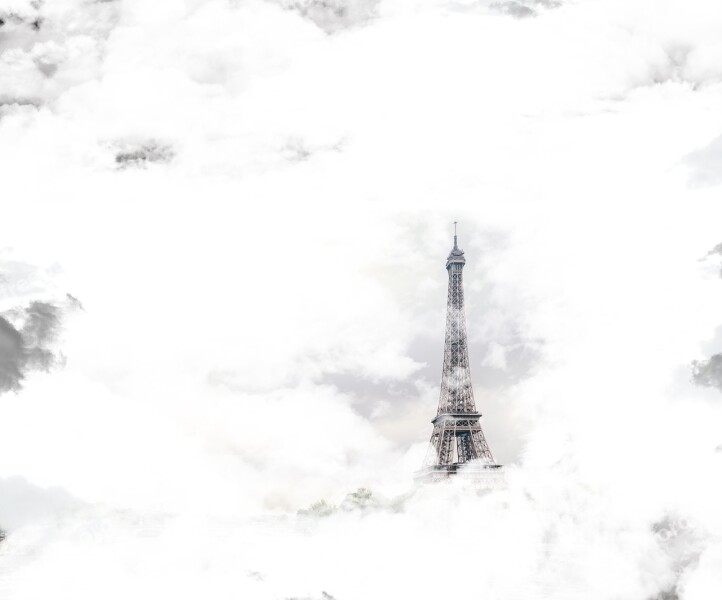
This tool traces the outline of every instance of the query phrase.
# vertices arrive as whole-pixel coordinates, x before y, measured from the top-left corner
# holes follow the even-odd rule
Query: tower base
[[[473,483],[476,486],[487,489],[501,489],[505,487],[505,479],[502,465],[492,464],[484,464],[478,465],[473,463],[461,464],[456,464],[440,466],[439,465],[426,467],[415,473],[414,480],[416,484],[436,483],[446,481],[455,478]]]

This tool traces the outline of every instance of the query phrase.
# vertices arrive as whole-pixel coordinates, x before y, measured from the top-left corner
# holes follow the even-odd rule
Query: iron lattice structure
[[[455,474],[461,466],[476,460],[475,466],[485,470],[501,468],[494,460],[480,424],[481,413],[477,412],[474,397],[469,365],[463,286],[464,251],[458,248],[456,231],[455,230],[454,245],[447,259],[448,285],[447,311],[444,356],[438,412],[432,422],[434,426],[424,467],[418,474],[419,479],[437,479]]]

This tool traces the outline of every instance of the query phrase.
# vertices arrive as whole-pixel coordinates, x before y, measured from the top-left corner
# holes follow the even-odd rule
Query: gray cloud
[[[530,7],[517,1],[509,1],[505,2],[499,2],[491,4],[490,8],[510,15],[516,18],[524,18],[534,16],[536,15],[536,11]]]
[[[25,342],[27,362],[30,368],[47,370],[56,363],[56,356],[48,345],[56,340],[60,322],[60,310],[55,306],[49,303],[35,301],[26,310],[26,321],[22,330],[22,335]]]
[[[123,144],[121,148],[115,153],[115,163],[120,168],[137,167],[141,167],[145,166],[149,163],[166,163],[171,161],[174,157],[175,153],[171,146],[154,140],[148,140],[137,143],[129,143]]]
[[[708,252],[702,260],[703,260],[714,257],[715,255],[718,256],[722,257],[722,243],[718,244]],[[720,276],[722,276],[722,268],[720,268]]]
[[[536,16],[539,9],[557,8],[561,6],[561,2],[557,2],[553,0],[511,0],[502,2],[494,2],[489,5],[489,9],[507,14],[516,18],[523,18]]]
[[[0,105],[39,105],[56,98],[67,89],[92,78],[99,63],[103,44],[114,25],[117,8],[111,5],[72,0],[60,4],[34,1],[14,1],[10,7],[0,7]]]
[[[34,29],[37,28],[32,24],[39,20],[38,18],[28,18],[28,14],[23,14],[10,10],[4,9],[6,10],[0,10],[0,27],[12,28],[14,26],[23,26],[30,27]]]
[[[719,244],[718,244],[707,253],[708,257],[716,254],[722,256],[722,243],[721,243]]]
[[[0,392],[11,390],[16,390],[20,388],[20,383],[23,378],[23,369],[24,357],[22,336],[6,318],[0,316]]]
[[[722,354],[716,354],[706,361],[695,361],[692,363],[693,371],[692,377],[694,382],[699,385],[707,387],[715,387],[722,390]]]
[[[362,24],[374,17],[379,0],[280,0],[280,4],[285,8],[293,10],[312,21],[327,33],[332,33],[353,26]]]
[[[656,596],[655,595],[654,600],[678,600],[679,598],[676,588],[672,588],[661,592]]]
[[[58,306],[47,302],[33,301],[26,307],[12,310],[0,317],[0,393],[19,390],[27,373],[33,370],[48,370],[62,362],[62,354],[53,348],[59,331],[62,311]]]

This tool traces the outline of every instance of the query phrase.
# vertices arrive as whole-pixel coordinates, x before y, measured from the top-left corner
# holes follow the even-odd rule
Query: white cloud
[[[64,371],[31,375],[23,392],[0,397],[0,524],[10,534],[0,547],[4,591],[9,598],[146,596],[284,598],[423,598],[481,590],[490,598],[651,598],[676,587],[680,600],[707,599],[719,586],[719,393],[692,386],[690,364],[722,350],[709,341],[718,325],[722,289],[717,271],[701,268],[698,260],[721,240],[714,146],[721,133],[718,34],[722,13],[712,2],[577,2],[536,8],[536,18],[514,19],[485,3],[397,2],[318,4],[201,1],[0,3],[0,15],[13,14],[0,29],[0,159],[3,166],[2,215],[2,310],[72,293],[86,309],[69,316],[63,339]],[[508,490],[479,497],[459,484],[402,497],[425,450],[438,393],[450,221],[456,220],[468,262],[465,273],[472,370],[485,432],[497,459],[511,463]],[[294,513],[321,498],[336,504],[360,485],[387,499],[376,509],[305,520]],[[449,563],[469,577],[428,577]]]

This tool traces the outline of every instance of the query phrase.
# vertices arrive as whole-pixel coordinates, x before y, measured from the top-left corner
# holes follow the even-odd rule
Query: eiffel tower
[[[436,417],[432,421],[434,426],[427,455],[422,468],[416,475],[416,481],[433,481],[450,477],[460,471],[477,479],[488,479],[494,470],[501,470],[501,465],[496,464],[479,422],[482,415],[476,409],[470,373],[464,305],[463,283],[464,253],[457,245],[456,221],[454,227],[454,245],[447,259],[446,266],[448,273],[448,292],[445,343],[439,405]]]

